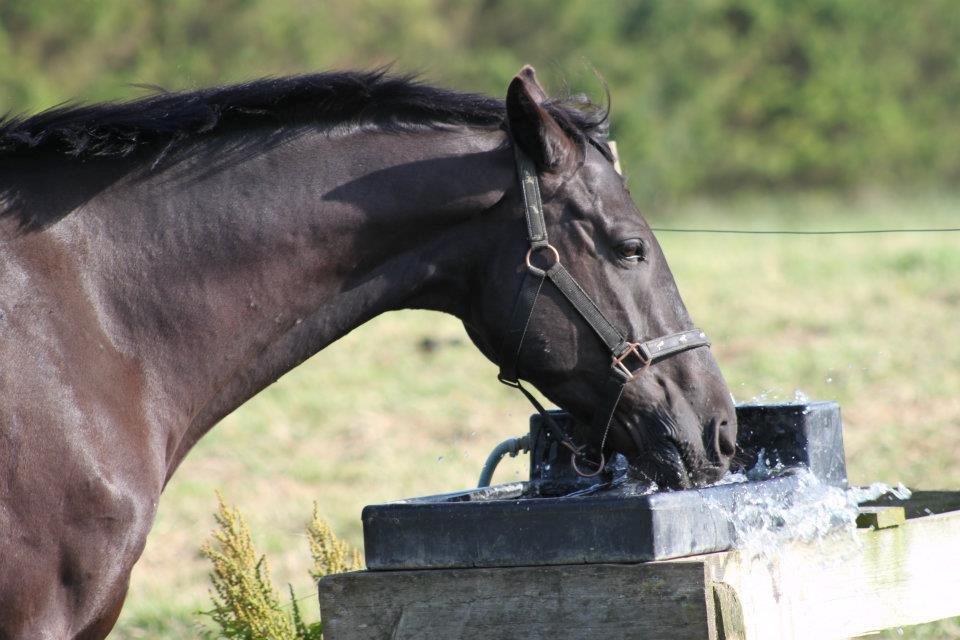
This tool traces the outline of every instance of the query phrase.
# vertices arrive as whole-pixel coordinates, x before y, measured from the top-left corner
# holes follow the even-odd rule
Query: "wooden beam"
[[[861,506],[874,506],[878,507],[889,506],[900,506],[904,508],[908,519],[955,511],[960,511],[960,491],[931,491],[917,490],[907,499],[894,499],[889,496],[873,501],[865,503]]]
[[[882,529],[902,525],[906,520],[904,508],[899,506],[895,507],[860,507],[856,520],[857,527],[863,529],[867,528]]]
[[[695,564],[675,565],[669,564],[611,565],[569,565],[513,568],[360,572],[324,577],[319,584],[325,640],[490,640],[494,638],[515,638],[523,640],[612,637],[627,640],[708,638],[712,631],[712,601],[708,607],[703,566]]]
[[[747,639],[778,638],[785,640],[808,638],[828,640],[849,638],[889,628],[917,624],[960,615],[960,511],[907,520],[904,525],[886,529],[840,533],[818,543],[788,545],[769,557],[739,552],[727,552],[678,561],[706,565],[709,585],[735,593],[743,616],[728,631],[726,637]]]
[[[545,640],[611,637],[626,640],[691,640],[838,639],[960,615],[960,510],[911,519],[894,528],[841,531],[815,543],[790,543],[764,555],[740,551],[711,554],[676,560],[630,565],[580,565],[475,569],[362,572],[325,577],[319,585],[326,640],[489,640],[494,637]],[[942,495],[937,496],[938,505],[951,501]]]

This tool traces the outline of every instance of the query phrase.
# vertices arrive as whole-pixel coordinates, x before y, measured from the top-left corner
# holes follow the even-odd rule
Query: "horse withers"
[[[515,375],[528,381],[587,426],[572,435],[574,448],[596,459],[615,450],[627,455],[641,473],[667,487],[708,483],[723,474],[732,455],[737,425],[730,395],[708,348],[680,349],[662,361],[641,356],[651,337],[692,335],[692,325],[658,244],[631,200],[604,141],[605,111],[580,101],[549,100],[528,66],[509,84],[506,101],[444,90],[380,72],[307,75],[185,93],[162,93],[131,102],[66,107],[0,122],[0,598],[0,638],[104,638],[119,615],[132,567],[142,551],[163,487],[191,447],[219,420],[296,365],[374,316],[400,307],[432,309],[459,316],[480,351]],[[543,244],[528,226],[532,193],[517,175],[537,183],[535,207],[542,219]],[[611,367],[624,371],[616,399],[608,394]],[[597,329],[600,316],[616,333]],[[517,340],[517,308],[525,317]]]

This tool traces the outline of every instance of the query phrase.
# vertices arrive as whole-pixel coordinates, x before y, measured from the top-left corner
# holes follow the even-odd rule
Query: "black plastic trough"
[[[365,507],[362,515],[367,568],[375,570],[651,561],[731,549],[738,539],[730,516],[743,501],[773,500],[782,505],[801,499],[797,490],[801,479],[789,473],[772,479],[642,495],[625,495],[611,491],[571,497],[528,497],[548,495],[566,483],[575,489],[578,482],[540,431],[538,415],[531,420],[531,436],[535,444],[531,464],[531,480]],[[827,485],[847,487],[839,405],[830,401],[805,404],[773,405],[743,405],[737,408],[739,427],[738,445],[745,456],[790,468],[805,468]]]

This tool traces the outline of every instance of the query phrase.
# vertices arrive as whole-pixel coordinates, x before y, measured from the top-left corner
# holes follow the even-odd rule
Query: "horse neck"
[[[365,321],[387,310],[409,307],[430,308],[462,315],[469,263],[482,251],[485,234],[466,232],[481,212],[497,202],[512,181],[513,162],[500,133],[460,131],[395,135],[371,131],[338,138],[311,133],[211,169],[200,153],[192,165],[181,165],[102,198],[100,225],[107,216],[137,233],[113,244],[116,254],[103,285],[110,297],[124,301],[114,320],[133,345],[142,345],[139,355],[155,380],[155,401],[166,404],[164,428],[167,478],[190,448],[217,421],[298,364]],[[139,278],[117,277],[116,267]]]

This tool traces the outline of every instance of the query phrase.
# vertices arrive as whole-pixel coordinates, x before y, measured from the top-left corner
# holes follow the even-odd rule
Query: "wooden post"
[[[797,639],[814,638],[825,640],[844,639],[894,627],[917,624],[960,615],[960,511],[913,519],[900,526],[876,530],[859,530],[855,534],[841,533],[819,543],[789,545],[770,557],[753,557],[741,552],[726,552],[685,560],[706,566],[709,584],[735,594],[743,614],[742,633],[724,636],[749,640],[767,638]]]
[[[905,511],[903,507],[862,507],[857,517],[856,522],[858,528],[868,528],[881,529],[902,525],[906,520]]]
[[[650,563],[404,571],[361,572],[324,577],[319,584],[325,640],[487,640],[504,639],[545,640],[614,637],[625,640],[687,640],[842,639],[884,629],[960,615],[960,510],[912,518],[898,527],[839,532],[815,543],[790,543],[765,556],[735,551]],[[931,509],[906,504],[907,515],[925,513]],[[955,509],[960,503],[960,492],[944,503]]]

